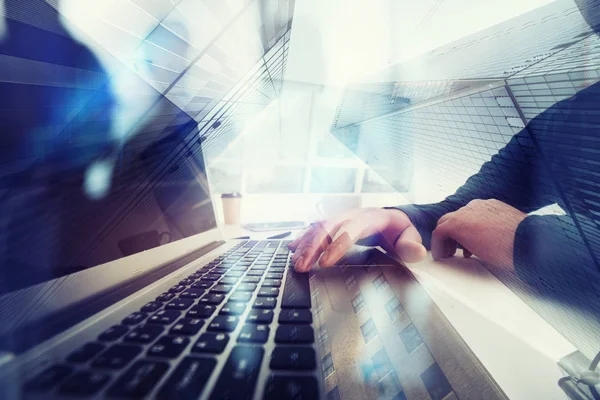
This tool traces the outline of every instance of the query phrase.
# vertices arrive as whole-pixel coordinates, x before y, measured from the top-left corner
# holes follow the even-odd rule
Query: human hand
[[[484,261],[500,266],[513,268],[513,255],[515,234],[519,225],[528,215],[511,206],[498,200],[492,199],[490,200],[473,200],[467,205],[454,212],[446,214],[439,219],[437,226],[432,235],[431,248],[433,258],[437,260],[453,256],[459,244],[463,247],[464,256],[469,257],[473,254]]]
[[[381,246],[388,251],[394,251],[404,262],[414,262],[422,260],[426,255],[426,250],[422,243],[420,235],[409,219],[407,215],[400,211],[394,209],[362,208],[345,213],[333,218],[316,223],[289,245],[290,249],[295,252],[292,258],[295,263],[296,271],[305,272],[311,269],[318,259],[321,267],[331,267],[360,239],[374,239],[372,244]]]

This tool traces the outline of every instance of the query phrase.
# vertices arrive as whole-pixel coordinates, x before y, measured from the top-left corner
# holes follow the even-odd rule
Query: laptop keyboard
[[[264,357],[269,356],[269,376],[264,391],[264,399],[314,399],[319,397],[317,380],[309,374],[298,374],[316,370],[316,354],[313,348],[314,336],[308,275],[295,273],[291,264],[288,241],[246,241],[238,244],[197,271],[99,335],[96,341],[87,343],[67,356],[63,363],[53,365],[25,384],[25,391],[83,397],[104,397],[139,398],[144,397],[194,399],[209,392],[209,399],[248,399],[253,398]],[[227,350],[226,361],[219,366],[217,356],[225,353],[228,343],[233,341],[235,345]],[[272,331],[274,344],[269,354],[264,350]],[[206,387],[210,378],[219,373],[212,388]]]

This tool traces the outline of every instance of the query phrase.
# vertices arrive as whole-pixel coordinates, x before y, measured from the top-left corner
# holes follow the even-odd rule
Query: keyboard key
[[[262,309],[274,309],[276,305],[277,299],[274,297],[260,297],[255,300],[255,301],[253,305],[253,308]]]
[[[283,295],[281,307],[284,308],[296,308],[309,309],[311,306],[311,301],[308,274],[304,273],[298,273],[290,268],[287,273],[286,282]]]
[[[277,297],[279,294],[279,288],[275,287],[269,287],[261,286],[261,287],[257,295],[259,297]]]
[[[152,301],[148,303],[141,308],[141,311],[147,313],[151,313],[156,311],[160,308],[162,307],[162,303],[157,301]]]
[[[137,346],[121,344],[115,344],[98,356],[92,363],[92,367],[112,369],[121,369],[131,362],[135,357],[141,353],[142,349],[141,347]]]
[[[236,291],[230,296],[229,301],[232,302],[249,302],[252,296],[252,293],[248,292],[242,292]]]
[[[226,274],[225,277],[230,278],[239,278],[243,276],[244,274],[244,272],[238,271],[231,271]]]
[[[181,293],[179,297],[183,299],[197,299],[201,297],[204,293],[204,289],[189,289]]]
[[[185,310],[192,306],[194,304],[194,300],[190,299],[176,299],[166,304],[165,307],[166,310]]]
[[[310,347],[276,347],[273,352],[271,357],[270,366],[271,369],[280,370],[313,370],[316,366],[316,355],[314,349]]]
[[[159,391],[157,397],[159,399],[195,399],[199,398],[216,365],[216,359],[208,358],[185,357],[179,364]]]
[[[190,278],[186,278],[179,282],[179,285],[188,286],[194,283],[195,281],[195,280]]]
[[[181,312],[174,310],[161,310],[156,313],[149,318],[148,323],[155,324],[165,325],[169,325],[175,321],[181,316]]]
[[[198,302],[201,305],[209,304],[210,305],[217,305],[224,301],[225,297],[225,294],[210,293],[201,298]]]
[[[238,337],[239,342],[264,343],[268,340],[269,333],[270,331],[268,326],[264,325],[247,324],[243,326],[239,336]]]
[[[209,273],[209,274],[203,276],[201,280],[205,282],[210,281],[216,281],[220,279],[222,275],[218,274]]]
[[[134,312],[125,318],[122,322],[122,324],[127,325],[136,325],[140,323],[146,319],[147,315],[146,313],[138,312]]]
[[[310,400],[319,398],[318,385],[317,380],[313,377],[287,376],[274,376],[269,379],[265,388],[264,399],[267,400]]]
[[[261,278],[256,276],[247,276],[241,281],[244,283],[259,283]]]
[[[206,304],[202,304],[193,307],[187,312],[186,317],[191,318],[200,318],[205,319],[210,317],[214,312],[216,308],[217,307],[210,305]]]
[[[163,336],[156,341],[148,350],[147,355],[152,357],[177,358],[180,354],[190,342],[189,338],[182,336]]]
[[[92,396],[98,392],[107,384],[110,379],[110,374],[93,371],[79,371],[66,380],[59,388],[59,393],[68,395],[84,397],[85,396]]]
[[[230,285],[234,285],[238,283],[239,278],[223,278],[217,283],[221,284]]]
[[[251,309],[246,319],[246,323],[266,324],[270,324],[273,320],[273,316],[274,314],[272,310],[264,309]]]
[[[262,284],[263,287],[274,287],[279,288],[281,285],[281,280],[277,279],[265,279]]]
[[[204,282],[200,281],[202,282],[197,282],[192,285],[191,284],[191,288],[198,289],[204,289],[204,290],[208,289],[213,286],[214,282],[213,281],[205,282]]]
[[[283,279],[283,273],[273,272],[271,272],[266,275],[265,279],[272,279],[279,280]]]
[[[305,310],[291,309],[289,310],[282,310],[279,315],[279,320],[278,318],[279,323],[305,324],[311,324],[313,320],[312,318],[312,314],[310,310]]]
[[[229,293],[232,289],[233,287],[232,285],[218,284],[217,283],[210,291],[210,293],[216,293],[225,294]]]
[[[198,340],[194,345],[191,350],[192,353],[206,353],[219,354],[223,352],[228,342],[229,338],[228,334],[222,333],[212,333],[209,332],[202,334]]]
[[[144,325],[138,327],[125,336],[124,341],[132,343],[147,344],[153,342],[158,336],[162,334],[164,330],[162,326],[158,325]]]
[[[164,293],[162,294],[156,298],[156,301],[163,303],[172,300],[175,296],[175,294],[171,293]]]
[[[290,343],[294,344],[305,343],[309,344],[314,342],[314,333],[313,328],[309,325],[282,325],[277,328],[275,338],[275,343]]]
[[[277,268],[285,268],[286,266],[286,262],[276,261],[274,262],[273,262],[271,266]]]
[[[67,361],[74,363],[84,363],[89,361],[98,354],[105,349],[104,345],[97,343],[86,343],[85,345],[71,353],[67,358]]]
[[[194,335],[199,332],[199,331],[204,324],[204,320],[196,318],[182,318],[176,322],[170,330],[170,334],[177,335]]]
[[[238,323],[239,319],[237,316],[230,316],[220,315],[213,318],[208,327],[208,330],[217,331],[232,332],[236,327]]]
[[[60,365],[56,364],[49,367],[33,378],[25,383],[24,388],[25,391],[36,392],[45,392],[49,390],[66,378],[69,375],[73,372],[73,368],[65,365]]]
[[[169,293],[178,293],[183,291],[187,289],[187,287],[183,285],[177,285],[169,289]]]
[[[124,335],[129,331],[129,328],[125,326],[121,325],[114,325],[109,328],[101,334],[98,336],[98,340],[103,341],[113,341],[118,339]]]
[[[242,283],[237,287],[237,291],[248,292],[253,292],[256,290],[257,286],[257,284],[253,283]]]
[[[255,276],[256,277],[260,277],[264,274],[264,270],[263,269],[257,270],[259,269],[253,269],[249,271],[248,272],[246,276],[249,277]]]
[[[240,302],[228,302],[224,304],[219,313],[221,315],[241,315],[246,309],[246,303]]]
[[[169,364],[165,362],[143,360],[135,363],[128,369],[126,373],[119,378],[109,389],[107,393],[109,397],[134,398],[143,398],[151,391],[155,384],[159,381],[169,368]]]
[[[264,356],[264,351],[261,347],[253,346],[236,346],[233,349],[222,371],[210,397],[211,400],[232,399],[240,399],[249,400],[253,397],[261,363]]]

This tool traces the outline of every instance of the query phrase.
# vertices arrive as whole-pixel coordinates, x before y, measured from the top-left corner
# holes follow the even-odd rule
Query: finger
[[[311,226],[303,232],[294,240],[289,244],[288,243],[288,248],[293,251],[296,251],[298,247],[306,238],[312,231],[314,227],[314,224],[311,224]]]
[[[412,224],[403,231],[394,245],[394,249],[399,258],[405,262],[417,262],[425,259],[427,252],[426,248],[422,244],[422,239],[416,228]]]
[[[342,224],[334,235],[332,243],[327,247],[319,262],[322,267],[331,267],[354,245],[356,241],[360,239],[364,236],[365,227],[364,218],[356,218]]]
[[[300,235],[290,243],[288,245],[288,249],[292,251],[295,251],[298,246],[301,242],[303,238],[304,233],[301,235]]]
[[[318,227],[317,223],[316,223],[311,225],[311,226],[301,237],[296,244],[294,252],[292,256],[292,260],[295,261],[300,258],[302,252],[307,246],[310,242],[317,231]]]
[[[296,272],[305,272],[311,269],[321,255],[332,241],[331,235],[335,233],[336,227],[328,227],[324,224],[320,224],[319,228],[315,230],[310,240],[306,241],[306,245],[302,250],[301,254],[295,265]]]
[[[434,259],[438,260],[449,257],[455,254],[458,246],[457,241],[453,237],[454,232],[453,231],[454,224],[450,221],[446,221],[436,227],[432,234],[431,245],[431,252]]]

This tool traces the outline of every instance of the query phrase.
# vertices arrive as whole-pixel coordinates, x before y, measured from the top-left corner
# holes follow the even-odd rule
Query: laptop
[[[22,299],[34,298],[54,305],[61,300],[68,304],[55,307],[57,312],[46,312],[4,335],[2,345],[13,344],[13,351],[3,353],[1,370],[3,398],[102,398],[311,399],[324,398],[333,378],[361,389],[360,398],[417,398],[428,393],[433,398],[478,398],[484,392],[487,398],[505,398],[501,391],[407,269],[377,250],[361,249],[340,262],[340,269],[309,275],[294,272],[286,240],[210,241],[202,245],[205,234],[198,234],[194,251],[136,277],[136,265],[175,251],[158,248],[4,296],[1,304],[21,302],[32,313],[31,306]],[[373,275],[377,296],[387,299],[383,315],[365,313],[367,298],[348,300],[358,288],[357,279]],[[90,282],[117,269],[129,268],[135,276],[99,290],[91,290]],[[401,386],[394,372],[395,363],[403,373],[410,372],[412,376],[402,377],[420,385]],[[378,347],[369,365],[364,364],[361,353],[369,347]],[[78,301],[71,291],[87,284],[87,293]],[[400,324],[406,325],[399,336],[385,338]],[[340,388],[336,385],[327,392],[327,399],[340,395]],[[351,267],[354,272],[352,280],[342,279]],[[12,313],[24,318],[21,309]],[[39,337],[39,344],[28,341]],[[397,349],[393,340],[404,346]]]

